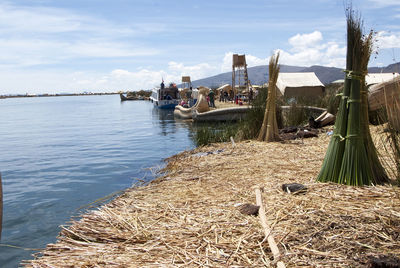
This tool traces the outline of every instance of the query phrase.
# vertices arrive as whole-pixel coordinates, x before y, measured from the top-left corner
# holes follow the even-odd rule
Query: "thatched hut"
[[[385,107],[387,113],[388,119],[394,128],[400,131],[400,76],[397,77],[386,82],[374,85],[369,88],[368,98],[369,106],[369,111],[374,111],[378,110],[383,107]]]
[[[315,74],[314,72],[303,72],[301,73],[279,73],[276,85],[279,90],[280,94],[288,98],[308,97],[312,97],[323,96],[325,89],[325,87]]]
[[[216,89],[216,90],[218,93],[227,92],[229,94],[232,89],[232,86],[230,84],[227,84],[223,85]]]

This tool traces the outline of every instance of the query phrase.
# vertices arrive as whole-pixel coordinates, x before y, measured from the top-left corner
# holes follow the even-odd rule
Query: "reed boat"
[[[211,110],[206,112],[200,113],[196,110],[192,111],[192,116],[193,120],[198,122],[215,121],[239,121],[244,119],[246,115],[247,111],[251,108],[248,106],[242,106],[238,107],[234,107],[226,108]]]
[[[137,100],[137,98],[135,97],[128,97],[124,95],[121,93],[120,92],[120,97],[121,101],[133,100]]]

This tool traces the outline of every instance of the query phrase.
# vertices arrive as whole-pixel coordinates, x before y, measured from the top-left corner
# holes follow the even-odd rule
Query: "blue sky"
[[[345,63],[345,6],[343,0],[290,1],[286,0],[249,0],[245,1],[227,0],[177,1],[161,0],[25,0],[0,1],[0,94],[71,92],[91,91],[95,92],[148,89],[158,85],[163,77],[166,82],[179,82],[182,75],[190,75],[194,80],[229,71],[231,66],[232,53],[244,53],[249,66],[266,65],[269,57],[275,50],[281,50],[281,64],[304,66],[318,65],[343,67]],[[383,66],[400,61],[400,0],[360,0],[353,2],[353,7],[361,13],[366,31],[372,29],[377,32],[377,55],[371,58],[370,66]]]

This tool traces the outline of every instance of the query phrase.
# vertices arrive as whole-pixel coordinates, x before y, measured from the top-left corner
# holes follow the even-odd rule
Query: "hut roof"
[[[376,110],[383,106],[385,106],[387,99],[400,98],[400,76],[395,77],[390,80],[382,83],[381,83],[373,85],[369,88],[369,94],[368,92],[369,100],[369,107],[371,111]]]
[[[400,122],[399,118],[400,110],[400,75],[386,82],[374,85],[370,87],[368,95],[369,107],[370,111],[377,110],[385,106],[388,120],[393,128],[400,131]]]
[[[295,90],[297,88],[305,89],[310,88],[310,94],[314,94],[311,89],[314,88],[320,89],[321,93],[323,92],[324,86],[315,74],[314,72],[303,72],[299,73],[279,73],[277,81],[277,87],[283,96],[288,88]],[[302,96],[304,93],[302,91]]]
[[[398,76],[399,76],[399,73],[370,73],[366,75],[365,79],[368,86],[370,85],[377,84],[389,81]]]

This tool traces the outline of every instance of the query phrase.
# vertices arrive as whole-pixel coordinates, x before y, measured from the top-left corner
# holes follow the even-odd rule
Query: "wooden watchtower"
[[[192,87],[190,76],[182,76],[182,85],[183,89]]]
[[[238,90],[238,92],[249,92],[249,83],[247,67],[246,59],[244,53],[243,55],[233,54],[232,69],[232,87],[234,91]]]

